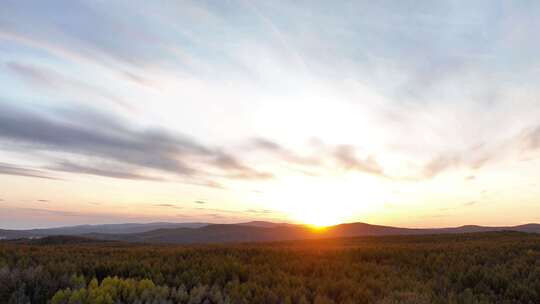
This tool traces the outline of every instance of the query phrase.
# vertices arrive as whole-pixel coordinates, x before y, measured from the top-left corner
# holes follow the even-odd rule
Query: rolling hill
[[[69,226],[53,228],[34,229],[22,230],[4,230],[0,229],[0,239],[28,238],[31,237],[38,238],[47,236],[60,235],[73,236],[96,233],[113,234],[124,234],[141,233],[154,230],[161,229],[188,228],[200,228],[209,224],[196,222],[188,223],[154,222],[152,223],[131,223],[113,224],[91,225],[85,225]]]
[[[430,229],[408,228],[375,225],[364,223],[352,223],[336,225],[322,229],[314,229],[301,225],[255,221],[251,222],[235,224],[215,224],[193,223],[178,224],[173,223],[131,224],[80,226],[46,229],[22,230],[0,230],[0,239],[37,238],[55,235],[63,235],[80,236],[102,240],[114,240],[130,242],[161,243],[187,244],[200,243],[260,242],[311,239],[366,236],[404,235],[447,234],[504,231],[514,231],[532,233],[540,233],[540,224],[530,224],[507,227],[491,227],[470,225],[450,228],[434,228]]]
[[[290,225],[264,226],[258,225],[252,226],[244,224],[214,224],[194,229],[188,228],[162,229],[141,233],[120,235],[100,234],[93,234],[87,236],[105,240],[116,240],[153,243],[173,243],[177,244],[210,243],[249,242],[260,242],[293,240],[348,237],[365,236],[408,235],[447,234],[504,231],[515,231],[533,233],[540,233],[540,224],[531,224],[509,227],[460,226],[462,227],[430,229],[414,229],[375,225],[363,223],[348,223],[329,227],[319,230],[300,225]]]

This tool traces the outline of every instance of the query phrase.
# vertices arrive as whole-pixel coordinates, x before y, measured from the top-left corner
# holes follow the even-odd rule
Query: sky
[[[536,1],[217,1],[28,1],[6,0],[0,11],[0,228],[16,229],[84,224],[167,221],[229,223],[258,220],[326,225],[355,221],[406,227],[438,227],[470,224],[506,226],[540,221],[540,41],[538,37],[540,3]]]

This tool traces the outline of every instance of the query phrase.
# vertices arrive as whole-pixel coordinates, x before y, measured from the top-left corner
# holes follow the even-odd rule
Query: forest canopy
[[[129,244],[118,242],[69,242],[68,238],[60,242],[0,242],[0,303],[219,303],[500,303],[540,303],[540,235],[511,232],[473,234],[417,236],[370,237],[283,242],[259,244],[200,245],[194,246]]]

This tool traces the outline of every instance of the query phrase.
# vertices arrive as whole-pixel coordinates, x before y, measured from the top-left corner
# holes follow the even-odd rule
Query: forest
[[[76,238],[48,238],[32,241],[0,241],[0,303],[50,303],[54,304],[81,303],[185,303],[193,304],[232,303],[380,303],[540,303],[540,235],[515,232],[490,232],[465,234],[367,237],[282,242],[203,245],[156,245],[116,242],[81,241]]]

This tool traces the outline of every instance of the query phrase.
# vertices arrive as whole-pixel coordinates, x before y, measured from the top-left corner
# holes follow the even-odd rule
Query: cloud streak
[[[181,161],[177,156],[189,154],[206,154],[211,152],[188,139],[176,137],[159,130],[149,130],[139,131],[131,130],[108,117],[95,113],[82,117],[84,121],[71,121],[65,117],[58,117],[52,118],[7,106],[2,106],[0,110],[0,137],[18,143],[30,145],[37,149],[62,151],[86,155],[90,155],[125,163],[182,174],[191,174],[193,170]]]
[[[56,178],[51,176],[46,172],[41,170],[33,169],[26,168],[13,165],[4,163],[0,163],[0,174],[9,175],[40,178],[47,179],[58,179]]]
[[[182,209],[182,207],[177,206],[177,205],[165,203],[160,203],[162,204],[155,204],[152,206],[160,207],[164,207],[176,209]]]
[[[382,168],[372,156],[362,159],[357,158],[354,147],[350,145],[341,145],[336,147],[334,152],[334,156],[340,165],[344,168],[348,170],[354,170],[371,174],[379,176],[385,176]]]
[[[9,71],[13,72],[31,85],[40,88],[46,88],[52,91],[62,91],[79,98],[82,94],[95,100],[103,100],[119,106],[126,110],[133,111],[134,107],[119,97],[109,92],[105,89],[68,78],[55,71],[26,63],[14,62],[8,62],[6,65]]]
[[[144,168],[186,177],[213,176],[213,174],[204,171],[204,167],[224,173],[225,178],[252,180],[274,178],[271,173],[258,171],[242,163],[234,157],[217,149],[206,147],[187,137],[171,134],[159,129],[134,130],[109,116],[96,112],[88,111],[84,114],[58,111],[48,115],[39,114],[0,103],[0,138],[23,149],[31,149],[68,153],[79,156],[91,157],[118,164],[123,164],[123,167],[131,168],[127,171],[102,168],[97,165],[86,166],[63,160],[47,168],[51,170],[137,180],[161,180],[136,173],[138,169]],[[3,166],[3,173],[46,178],[41,172]],[[216,183],[206,182],[210,186],[216,186]]]
[[[182,177],[184,182],[217,188],[224,188],[212,178],[238,179],[252,181],[275,179],[275,174],[252,168],[219,147],[209,147],[185,136],[170,133],[160,129],[135,129],[110,116],[90,110],[84,113],[67,110],[51,110],[47,115],[6,104],[0,104],[0,139],[7,143],[9,149],[26,149],[30,148],[40,151],[67,153],[76,157],[85,157],[85,161],[76,163],[67,159],[53,160],[51,165],[44,168],[49,171],[94,175],[113,178],[149,181],[166,181],[164,177],[139,172],[146,171],[160,172]],[[454,168],[465,167],[475,170],[496,159],[491,150],[495,146],[500,146],[499,151],[507,150],[521,142],[526,149],[535,150],[539,148],[540,128],[536,127],[517,135],[506,141],[487,147],[481,145],[472,147],[460,153],[447,153],[434,158],[425,164],[419,175],[413,173],[408,177],[394,177],[387,174],[373,155],[358,157],[357,148],[352,145],[325,146],[324,151],[316,158],[302,157],[273,141],[259,137],[251,140],[250,144],[260,152],[270,154],[286,164],[321,170],[334,170],[338,168],[395,180],[412,180],[431,179],[443,172]],[[4,174],[43,178],[55,178],[43,170],[22,168],[0,163],[0,173]]]
[[[104,168],[92,167],[78,165],[68,161],[61,161],[56,164],[47,168],[51,169],[49,170],[57,171],[80,174],[92,175],[115,178],[122,179],[138,180],[153,181],[163,181],[164,179],[156,177],[147,176],[127,171],[113,170]]]
[[[254,148],[256,150],[266,152],[272,154],[276,156],[281,160],[291,164],[303,166],[321,166],[321,159],[314,157],[307,157],[301,156],[288,149],[277,143],[266,138],[261,137],[257,137],[250,140],[250,148]]]
[[[222,169],[227,172],[227,177],[238,179],[255,180],[266,179],[270,179],[274,178],[274,174],[267,172],[263,172],[250,168],[243,164],[238,160],[230,155],[224,154],[219,151],[212,162],[216,167]]]

